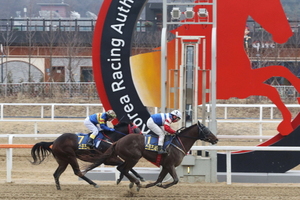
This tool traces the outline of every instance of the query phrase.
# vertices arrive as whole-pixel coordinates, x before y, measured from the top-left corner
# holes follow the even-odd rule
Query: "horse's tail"
[[[97,167],[103,163],[108,159],[114,156],[115,148],[116,143],[113,143],[99,158],[99,160],[98,160],[89,166],[84,170],[84,174],[85,173]]]
[[[49,147],[54,143],[52,142],[39,142],[34,145],[31,150],[31,155],[33,159],[33,162],[30,161],[32,164],[37,165],[41,163],[51,154],[52,154],[52,149]]]

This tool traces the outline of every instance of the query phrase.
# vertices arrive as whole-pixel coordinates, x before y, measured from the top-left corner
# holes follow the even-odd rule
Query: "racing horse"
[[[182,161],[184,157],[189,151],[197,139],[208,142],[215,145],[218,141],[217,137],[205,126],[199,122],[195,124],[176,133],[171,142],[167,147],[166,150],[169,154],[162,154],[158,155],[158,153],[153,151],[146,150],[145,147],[146,140],[143,135],[131,134],[126,136],[122,138],[112,145],[110,147],[101,157],[98,161],[94,163],[87,167],[84,171],[85,172],[89,171],[96,167],[100,165],[107,160],[114,158],[118,156],[124,160],[124,164],[122,166],[118,166],[118,170],[126,176],[130,181],[129,187],[132,188],[135,183],[137,186],[137,192],[142,187],[139,180],[130,174],[129,175],[129,170],[133,168],[137,163],[142,156],[149,161],[156,164],[158,166],[162,166],[162,169],[160,173],[156,182],[150,183],[145,186],[147,188],[154,186],[158,186],[163,188],[167,188],[178,183],[179,179],[176,173],[175,167],[179,166]],[[163,185],[162,182],[168,172],[173,178],[173,182]]]
[[[61,190],[59,179],[60,175],[64,172],[68,165],[70,164],[73,170],[75,175],[76,175],[95,187],[98,187],[98,185],[84,175],[80,170],[77,158],[83,161],[92,163],[96,162],[99,156],[103,154],[109,147],[114,142],[127,135],[131,133],[136,133],[141,134],[140,129],[134,124],[130,122],[121,122],[114,126],[115,132],[107,131],[103,132],[104,137],[101,142],[99,146],[94,149],[79,149],[79,142],[82,137],[78,135],[73,133],[65,133],[61,135],[55,140],[52,142],[41,142],[37,143],[32,147],[31,151],[31,155],[33,159],[32,164],[36,165],[40,164],[52,153],[57,162],[58,166],[56,170],[53,174],[57,190]],[[112,158],[103,163],[106,165],[118,166],[124,163],[118,158]],[[142,181],[144,180],[137,172],[132,169],[131,168],[131,172]],[[123,177],[122,172],[118,181],[118,184]],[[88,139],[88,134],[85,134],[87,137]]]

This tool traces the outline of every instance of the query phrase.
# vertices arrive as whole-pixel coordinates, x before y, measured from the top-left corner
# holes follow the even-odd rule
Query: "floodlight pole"
[[[167,25],[177,24],[181,25],[186,24],[212,24],[211,43],[211,61],[212,67],[211,65],[210,88],[210,100],[209,123],[209,127],[212,132],[216,134],[217,132],[216,109],[216,78],[217,52],[216,47],[217,49],[217,0],[212,0],[208,2],[197,2],[192,3],[182,0],[183,2],[176,3],[174,2],[170,3],[166,2],[169,0],[163,0],[163,18],[161,38],[161,111],[165,112],[167,107],[166,104],[166,92],[167,84],[166,80],[167,70]],[[213,8],[213,17],[212,21],[202,22],[201,23],[197,22],[183,22],[179,19],[175,22],[167,22],[167,5],[171,6],[190,5],[211,5]],[[217,177],[217,166],[216,162],[217,158],[217,154],[216,151],[211,151],[210,155],[212,162],[210,170],[211,172],[211,180],[216,183]],[[201,103],[205,104],[205,95],[204,95],[204,101]],[[207,15],[207,11],[205,11],[203,15]],[[205,88],[202,89],[205,91]]]
[[[0,44],[0,50],[2,55],[1,56],[1,83],[3,83],[3,57],[4,55],[3,46],[4,45]]]
[[[211,105],[210,120],[209,127],[212,132],[216,134],[217,134],[217,130],[216,111],[216,102],[217,96],[216,98],[217,91],[216,93],[217,87],[216,88],[217,76],[217,31],[217,0],[213,0],[213,18],[212,23],[213,21],[212,28],[212,32],[211,51],[211,64],[212,62],[211,71],[211,84],[210,82],[211,87],[210,96],[211,94],[210,100],[211,98]]]
[[[161,112],[166,112],[166,107],[167,109],[166,102],[166,90],[167,84],[166,80],[167,68],[167,28],[167,0],[163,0],[163,15],[162,20],[163,18],[161,37]]]

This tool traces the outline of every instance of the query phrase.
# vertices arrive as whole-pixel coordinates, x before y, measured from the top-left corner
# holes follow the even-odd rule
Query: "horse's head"
[[[251,11],[251,13],[249,13],[254,20],[258,22],[261,26],[273,36],[273,40],[278,43],[283,43],[287,41],[289,37],[291,37],[293,34],[286,16],[285,14],[281,3],[280,0],[254,0],[250,3],[253,5]]]
[[[129,132],[129,133],[142,134],[141,129],[135,124],[131,122],[128,124]]]
[[[200,140],[208,142],[212,144],[216,144],[218,142],[218,138],[204,125],[199,122],[197,124],[199,132],[199,138]]]
[[[114,126],[115,130],[119,132],[126,133],[124,134],[129,134],[134,133],[141,134],[141,131],[139,127],[133,123],[131,122],[119,122],[118,124]]]

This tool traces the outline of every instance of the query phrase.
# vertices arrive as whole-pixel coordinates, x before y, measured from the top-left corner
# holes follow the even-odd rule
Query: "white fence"
[[[232,177],[231,170],[231,152],[234,151],[248,150],[255,151],[300,151],[300,147],[264,147],[258,146],[260,147],[248,146],[194,146],[190,149],[193,150],[215,151],[226,151],[226,172],[227,184],[231,184],[232,183],[231,178]],[[6,161],[7,173],[6,182],[12,182],[12,178],[13,156],[13,148],[6,148]],[[22,137],[31,138],[35,138],[38,136],[34,134],[17,134],[13,135],[9,134],[0,134],[0,138],[8,138],[8,144],[13,144],[13,138],[17,137],[24,138]],[[43,138],[55,138],[59,136],[61,134],[39,134],[38,137]]]
[[[35,122],[34,133],[37,134],[37,122],[78,122],[82,123],[82,118],[90,115],[90,107],[95,106],[104,109],[102,104],[72,104],[50,103],[0,103],[0,122]],[[259,124],[259,136],[262,136],[263,123],[280,123],[282,119],[274,119],[274,108],[277,107],[273,104],[216,104],[216,108],[219,109],[224,108],[224,116],[217,119],[217,123],[255,123]],[[5,106],[26,106],[30,108],[30,106],[40,106],[40,116],[29,116],[25,118],[19,118],[12,116],[8,117],[4,116],[4,110],[9,108],[5,108]],[[86,109],[85,115],[81,117],[81,119],[69,119],[62,117],[56,116],[55,109],[59,107],[72,106],[85,107]],[[253,119],[240,119],[228,118],[228,108],[259,108],[259,114],[257,118]],[[46,106],[51,108],[50,117],[45,118],[44,109]],[[300,108],[300,104],[286,104],[286,107],[291,108]],[[270,112],[267,117],[263,115],[263,110],[266,108],[270,108]],[[207,105],[208,112],[211,110],[210,105]],[[157,113],[158,109],[154,107],[154,112]]]

